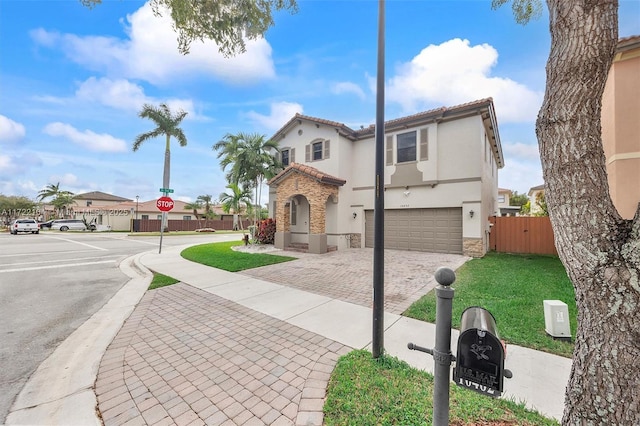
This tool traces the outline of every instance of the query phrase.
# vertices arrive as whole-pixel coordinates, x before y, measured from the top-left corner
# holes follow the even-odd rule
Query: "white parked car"
[[[64,231],[73,230],[87,230],[87,228],[82,220],[78,219],[60,219],[54,220],[51,224],[51,229],[54,230]],[[91,231],[95,230],[95,225],[91,224]]]
[[[11,234],[16,235],[20,232],[29,233],[27,232],[38,234],[40,229],[39,225],[37,221],[33,219],[18,219],[11,222],[9,230]]]

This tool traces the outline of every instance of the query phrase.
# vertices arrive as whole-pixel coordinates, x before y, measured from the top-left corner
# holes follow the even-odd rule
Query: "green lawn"
[[[179,282],[178,280],[168,276],[158,273],[154,272],[152,281],[149,286],[148,290],[152,290],[158,288],[164,287]]]
[[[423,371],[412,368],[408,364],[393,357],[384,356],[377,360],[373,359],[371,353],[365,350],[355,350],[340,358],[331,376],[324,408],[325,415],[324,424],[329,426],[360,425],[432,425],[433,387],[433,376]],[[494,399],[451,384],[450,393],[450,411],[449,416],[451,425],[519,425],[523,426],[558,425],[556,421],[527,410],[524,405],[502,399]]]
[[[234,251],[230,247],[245,244],[241,241],[231,241],[233,242],[210,243],[189,247],[181,252],[181,256],[185,259],[213,267],[233,272],[294,260],[298,258],[292,257],[275,255],[260,253],[247,253]]]
[[[489,252],[484,258],[471,260],[456,271],[457,278],[452,287],[456,290],[453,302],[453,327],[459,328],[461,315],[464,309],[470,306],[480,306],[490,311],[496,319],[497,327],[501,338],[511,343],[568,357],[572,354],[574,343],[555,340],[545,333],[543,300],[561,300],[568,305],[571,329],[574,336],[576,328],[576,307],[574,290],[559,259],[553,256],[517,255]],[[410,307],[403,315],[426,321],[435,322],[435,292],[430,292]]]

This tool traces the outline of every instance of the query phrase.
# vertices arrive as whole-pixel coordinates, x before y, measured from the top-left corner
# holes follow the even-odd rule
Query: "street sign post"
[[[159,192],[166,194],[165,195],[169,193],[174,193],[174,191],[173,189],[165,188],[161,188],[160,187]]]

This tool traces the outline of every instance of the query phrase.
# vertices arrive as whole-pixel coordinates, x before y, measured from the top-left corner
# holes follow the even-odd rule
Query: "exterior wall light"
[[[472,210],[469,211],[470,218],[473,218],[474,214],[474,211]]]
[[[353,218],[355,219],[357,217],[357,213],[355,212],[353,212]]]

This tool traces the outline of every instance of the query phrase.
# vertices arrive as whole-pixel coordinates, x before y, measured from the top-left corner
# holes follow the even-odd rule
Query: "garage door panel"
[[[440,209],[419,209],[385,210],[385,247],[391,249],[423,251],[462,254],[462,208],[442,208]],[[374,227],[373,210],[365,211],[366,224],[365,229],[365,247],[373,247],[374,241]]]

